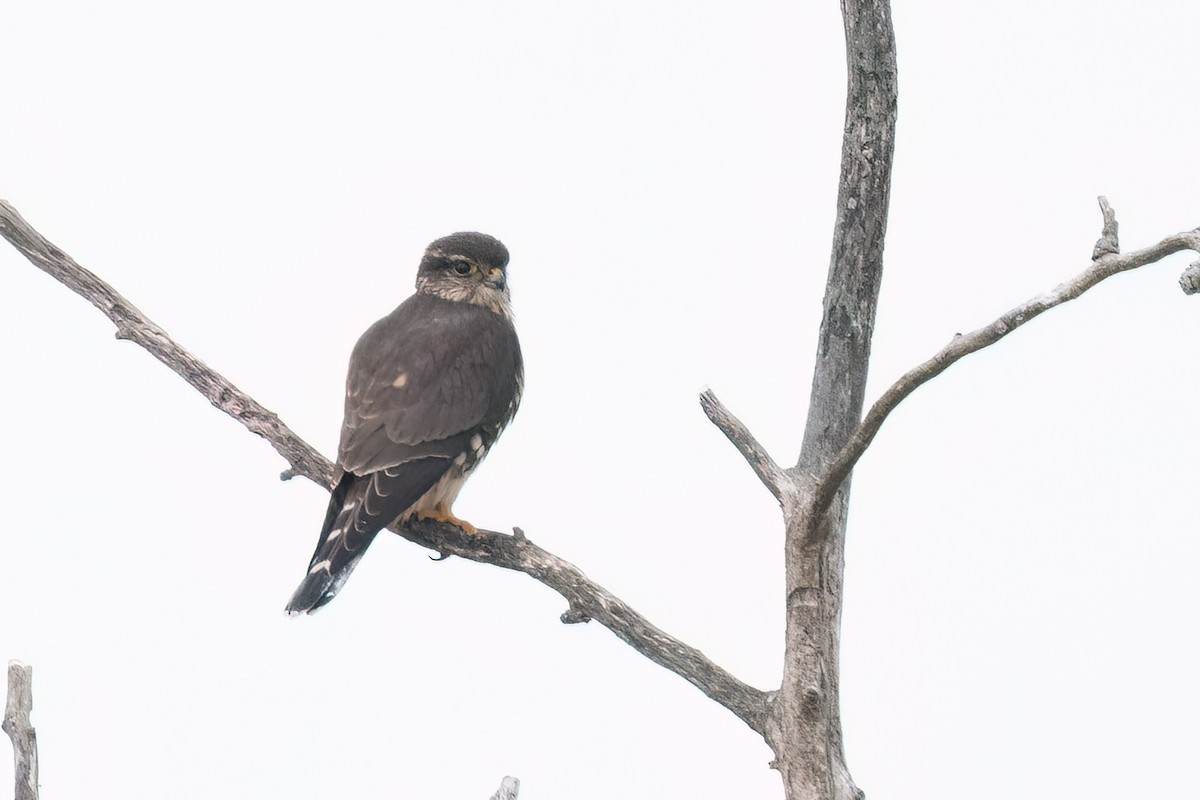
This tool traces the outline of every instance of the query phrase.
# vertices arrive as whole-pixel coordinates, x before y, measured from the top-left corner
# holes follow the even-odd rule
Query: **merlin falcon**
[[[308,571],[286,608],[290,614],[310,613],[328,603],[341,588],[378,532],[393,522],[414,517],[452,523],[473,534],[477,529],[452,515],[451,506],[464,483],[511,420],[519,404],[523,382],[523,363],[512,316],[507,278],[508,251],[499,240],[481,233],[456,233],[429,244],[417,270],[416,293],[365,332],[351,353],[337,466],[340,472]]]

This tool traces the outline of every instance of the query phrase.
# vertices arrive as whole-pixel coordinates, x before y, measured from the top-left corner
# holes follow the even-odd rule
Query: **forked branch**
[[[1074,277],[1010,310],[988,325],[964,335],[959,333],[939,352],[901,377],[875,402],[825,472],[818,476],[793,476],[775,463],[745,425],[728,411],[709,389],[700,395],[701,404],[707,416],[727,437],[775,497],[782,502],[789,492],[811,480],[813,488],[806,502],[805,517],[810,530],[815,531],[841,485],[869,446],[887,418],[911,393],[964,357],[992,345],[1040,314],[1076,298],[1109,277],[1157,262],[1184,249],[1200,253],[1200,228],[1171,235],[1152,246],[1120,255],[1116,216],[1106,198],[1099,197],[1103,219],[1102,234],[1094,247],[1092,264]],[[1186,268],[1179,280],[1185,294],[1200,293],[1200,260]]]
[[[518,531],[514,536],[485,530],[471,537],[453,525],[422,522],[392,529],[401,536],[436,551],[525,573],[560,593],[570,604],[562,619],[565,624],[595,619],[652,661],[680,675],[762,735],[770,695],[735,679],[696,649],[664,633],[606,589],[591,581],[579,568],[533,544]],[[328,489],[332,486],[336,467],[280,421],[278,417],[187,351],[111,287],[44,238],[8,204],[0,200],[0,233],[32,262],[102,310],[118,327],[118,337],[135,341],[186,380],[217,407],[266,440],[290,463],[290,473],[301,475]]]
[[[1094,250],[1093,263],[1071,279],[1007,312],[990,324],[964,335],[956,335],[949,344],[931,358],[908,372],[889,388],[873,405],[824,474],[819,477],[809,502],[808,522],[815,531],[821,516],[830,505],[838,489],[861,457],[891,412],[916,389],[964,357],[994,344],[1038,315],[1078,297],[1102,281],[1117,274],[1151,264],[1182,250],[1190,250],[1200,253],[1200,228],[1175,234],[1150,247],[1120,255],[1115,214],[1103,196],[1100,202],[1104,218],[1103,233]],[[1186,272],[1181,282],[1189,295]]]

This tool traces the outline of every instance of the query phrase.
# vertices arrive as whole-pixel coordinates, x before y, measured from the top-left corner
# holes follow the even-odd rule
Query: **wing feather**
[[[342,468],[361,475],[418,458],[434,456],[452,458],[464,449],[461,436],[479,426],[501,423],[510,416],[522,366],[515,331],[509,320],[481,306],[448,301],[419,292],[369,329],[358,342],[351,357],[339,458]]]
[[[485,441],[491,442],[516,411],[523,379],[520,348],[510,320],[485,308],[418,293],[370,328],[358,341],[351,357],[338,462],[345,472],[331,497],[329,509],[307,573],[288,606],[290,613],[311,611],[327,603],[336,594],[379,531],[410,508],[453,466],[455,458]]]

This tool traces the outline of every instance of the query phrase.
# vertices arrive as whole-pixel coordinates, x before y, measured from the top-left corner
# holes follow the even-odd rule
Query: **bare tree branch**
[[[577,567],[531,543],[517,528],[514,536],[485,530],[472,537],[453,525],[423,521],[392,529],[401,536],[445,555],[452,555],[525,573],[560,593],[570,604],[562,619],[565,624],[595,619],[648,658],[683,677],[762,735],[769,694],[740,682],[695,649],[659,630],[617,597],[589,579]],[[95,305],[116,323],[120,336],[143,346],[207,397],[217,407],[266,440],[291,464],[291,470],[329,489],[334,483],[335,466],[288,428],[275,415],[185,350],[113,289],[41,236],[9,205],[0,200],[0,233],[31,261]]]
[[[502,781],[500,786],[496,793],[495,792],[490,800],[517,800],[519,790],[520,782],[516,777],[506,776]]]
[[[623,601],[590,579],[577,567],[534,544],[516,527],[513,536],[483,529],[473,536],[452,525],[425,520],[414,520],[391,530],[418,544],[438,550],[442,553],[525,573],[561,594],[570,603],[560,620],[567,624],[586,622],[594,619],[647,658],[689,681],[709,697],[729,709],[752,729],[762,734],[765,714],[772,695],[743,683],[709,660],[703,653],[658,629]]]
[[[700,395],[700,401],[703,411],[709,419],[729,440],[743,457],[762,482],[781,504],[794,492],[792,477],[776,463],[743,423],[727,409],[710,389],[705,389]]]
[[[29,260],[102,311],[117,326],[117,337],[137,343],[178,374],[218,408],[267,441],[291,464],[291,471],[328,488],[332,488],[334,472],[329,462],[279,420],[275,414],[245,394],[225,378],[178,345],[157,325],[110,286],[51,243],[26,222],[12,206],[0,199],[0,234]]]
[[[1104,242],[1113,249],[1099,256],[1090,266],[1069,280],[1007,312],[989,325],[964,335],[958,335],[933,357],[908,372],[889,388],[873,405],[841,451],[818,481],[810,502],[809,523],[814,527],[833,499],[840,485],[863,454],[891,412],[916,389],[964,357],[992,345],[1032,319],[1050,309],[1074,299],[1111,276],[1154,263],[1181,250],[1200,251],[1200,228],[1172,235],[1147,248],[1119,255],[1115,215],[1103,196],[1100,200],[1104,216],[1104,233],[1096,250]]]
[[[38,765],[36,733],[30,722],[30,715],[32,707],[32,667],[12,659],[8,665],[7,698],[3,722],[0,726],[11,740],[14,752],[15,800],[38,800]]]

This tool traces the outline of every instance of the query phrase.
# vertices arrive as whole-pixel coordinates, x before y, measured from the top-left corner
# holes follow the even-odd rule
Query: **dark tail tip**
[[[295,616],[299,614],[310,614],[334,598],[334,593],[329,590],[331,582],[328,577],[314,581],[314,576],[308,576],[292,596],[292,600],[288,601],[287,611],[289,616]]]
[[[287,612],[293,616],[303,613],[312,613],[330,602],[337,594],[361,559],[366,546],[363,550],[359,550],[357,554],[347,562],[335,567],[330,560],[323,560],[310,567],[309,571],[293,595],[286,608]]]
[[[322,569],[319,573],[306,576],[291,598],[286,608],[287,613],[291,616],[307,613],[312,613],[332,600],[336,593],[337,588],[331,576]]]

